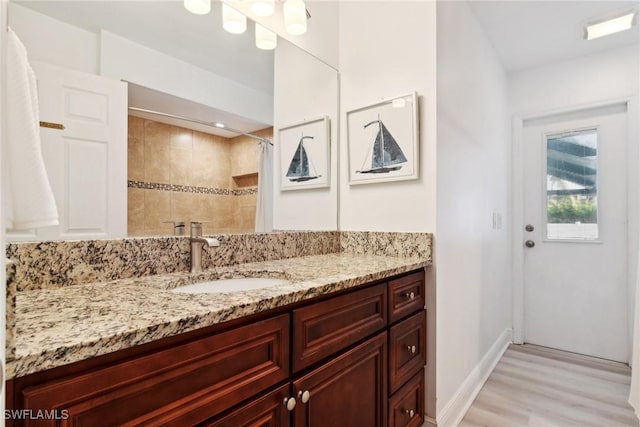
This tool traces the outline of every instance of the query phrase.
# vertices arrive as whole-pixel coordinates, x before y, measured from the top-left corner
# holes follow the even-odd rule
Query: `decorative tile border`
[[[179,192],[217,195],[228,195],[239,196],[257,194],[258,188],[254,187],[239,189],[216,188],[212,187],[206,187],[192,186],[173,184],[158,183],[139,181],[128,180],[128,188],[148,189],[151,190]]]

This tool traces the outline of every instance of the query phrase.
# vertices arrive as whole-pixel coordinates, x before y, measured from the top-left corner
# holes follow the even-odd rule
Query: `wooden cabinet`
[[[425,377],[427,331],[426,326],[425,291],[424,272],[417,272],[389,281],[389,320],[391,324],[389,328],[389,392],[388,427],[422,426],[424,420],[425,396]]]
[[[13,380],[8,384],[7,409],[56,410],[66,415],[66,420],[8,420],[8,426],[138,426],[279,427],[319,427],[342,425],[353,427],[419,426],[424,414],[424,376],[426,332],[424,304],[424,271],[419,271],[384,282],[374,283],[349,291],[241,320],[149,344]]]
[[[393,323],[406,316],[417,311],[425,309],[425,281],[424,271],[420,271],[389,281],[389,322]]]
[[[211,422],[202,423],[202,427],[290,427],[290,414],[283,402],[290,396],[290,386],[288,383],[279,387],[273,391],[259,397],[247,404],[242,405],[231,413]]]
[[[422,310],[408,318],[394,325],[390,328],[389,339],[389,374],[390,392],[393,393],[417,373],[423,369],[426,364],[426,312]]]
[[[425,382],[424,373],[422,370],[412,378],[395,393],[389,400],[389,414],[388,427],[417,427],[422,426],[424,419],[425,396],[424,398]]]
[[[294,427],[323,427],[339,425],[353,427],[383,427],[386,422],[386,396],[387,392],[386,369],[386,349],[387,333],[383,332],[295,380],[293,390],[298,402],[293,412]]]
[[[326,357],[384,328],[387,324],[386,301],[386,284],[382,284],[353,292],[318,303],[313,304],[293,311],[293,371],[297,372]]]
[[[285,314],[158,352],[124,361],[107,367],[25,388],[20,397],[25,409],[56,409],[69,411],[64,425],[95,427],[101,425],[169,425],[182,426],[196,424],[255,394],[255,390],[262,390],[288,378],[289,374],[289,315]],[[55,420],[26,420],[24,425],[55,426]]]

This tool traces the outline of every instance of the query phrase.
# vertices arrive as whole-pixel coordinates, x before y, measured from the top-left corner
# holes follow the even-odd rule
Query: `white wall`
[[[340,110],[342,118],[340,138],[340,229],[349,230],[433,232],[435,228],[436,176],[435,162],[436,115],[435,106],[436,98],[435,75],[436,70],[435,33],[435,2],[395,2],[341,2],[339,12],[340,26],[339,30],[340,96]],[[344,118],[347,111],[368,105],[382,99],[405,94],[415,90],[420,97],[419,180],[352,186],[348,184],[346,124]]]
[[[506,75],[491,45],[467,4],[463,2],[439,2],[437,6],[437,204],[436,247],[437,301],[437,401],[438,421],[446,414],[450,422],[452,414],[443,411],[456,411],[454,398],[459,398],[463,384],[497,340],[507,334],[511,326],[511,273],[509,207],[510,122],[509,118]],[[501,228],[494,229],[493,220],[494,212],[501,216]]]
[[[528,115],[548,112],[552,110],[568,108],[625,97],[638,92],[638,49],[637,45],[590,55],[510,74],[508,83],[510,108],[514,115]]]
[[[63,67],[94,74],[98,73],[99,36],[96,34],[54,19],[10,1],[9,6],[9,24],[24,44],[28,52],[30,60],[34,60]]]
[[[264,123],[273,123],[273,97],[269,94],[246,86],[165,54],[133,42],[125,38],[103,30],[100,36],[100,75],[120,79],[162,92]]]
[[[297,191],[280,191],[280,174],[281,166],[278,133],[274,133],[274,230],[337,230],[337,168],[339,119],[338,114],[338,75],[337,71],[290,43],[281,41],[275,51],[274,96],[274,115],[275,129],[320,118],[324,116],[329,116],[331,128],[331,145],[330,188],[325,188]]]

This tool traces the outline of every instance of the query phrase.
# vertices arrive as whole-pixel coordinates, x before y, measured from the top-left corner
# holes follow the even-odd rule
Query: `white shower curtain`
[[[264,141],[259,144],[260,153],[259,164],[258,187],[255,228],[255,232],[270,232],[273,228],[273,146],[268,142]]]

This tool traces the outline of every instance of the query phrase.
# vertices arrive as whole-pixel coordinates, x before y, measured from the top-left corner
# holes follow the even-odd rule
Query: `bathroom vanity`
[[[427,341],[425,271],[431,260],[418,257],[391,257],[341,252],[212,268],[199,275],[177,273],[29,291],[18,295],[16,355],[8,371],[13,378],[7,384],[7,408],[52,411],[56,419],[8,420],[8,425],[21,426],[49,425],[100,426],[132,425],[275,426],[422,426],[424,417]],[[243,292],[191,295],[172,292],[177,286],[232,275],[248,276],[258,274],[286,279],[286,284]],[[43,315],[30,317],[26,307]],[[59,316],[59,322],[47,323],[51,316]]]

